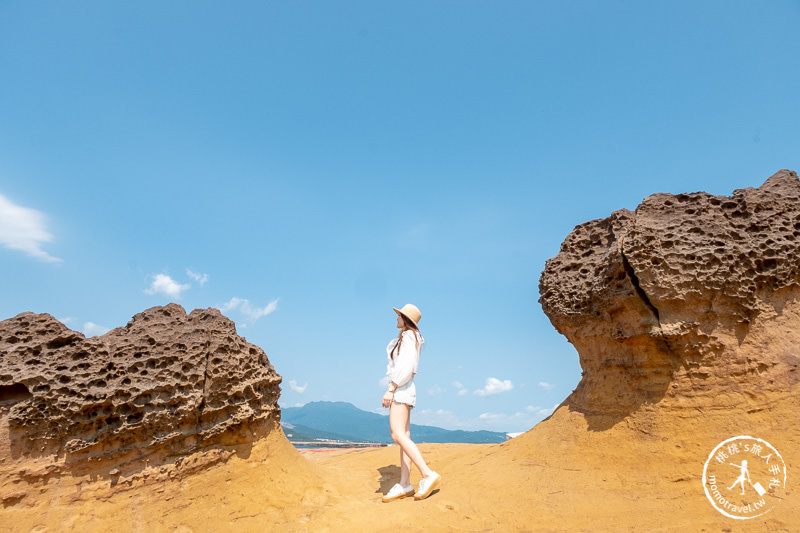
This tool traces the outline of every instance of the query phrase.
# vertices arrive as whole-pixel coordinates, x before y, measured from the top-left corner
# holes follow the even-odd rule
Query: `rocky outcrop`
[[[779,532],[800,531],[800,499],[792,488],[800,446],[797,355],[800,344],[800,295],[796,271],[800,192],[797,176],[783,170],[758,189],[737,190],[730,198],[703,194],[650,196],[635,212],[622,211],[576,228],[541,276],[542,305],[554,324],[578,349],[584,372],[579,386],[553,414],[526,433],[501,444],[464,447],[423,443],[423,454],[448,482],[429,499],[414,503],[414,520],[430,531],[706,531]],[[212,468],[201,468],[204,453],[193,454],[176,467],[149,468],[115,484],[106,475],[56,476],[43,482],[28,483],[31,460],[3,471],[3,442],[0,434],[0,504],[9,531],[234,531],[389,531],[408,518],[408,505],[385,506],[380,498],[400,477],[396,450],[384,448],[341,454],[312,453],[306,462],[277,429],[247,450]],[[722,441],[737,435],[753,435],[773,444],[787,462],[789,491],[773,483],[761,454],[762,471],[752,468],[746,499],[758,493],[753,483],[761,483],[773,508],[763,515],[737,521],[716,511],[704,491],[705,464]],[[3,413],[39,398],[35,380],[6,382],[5,407],[0,405],[0,432]],[[737,465],[721,464],[718,483],[727,496],[739,494]]]
[[[643,404],[657,404],[666,409],[706,408],[760,410],[783,398],[800,379],[800,276],[800,182],[796,173],[784,169],[768,179],[761,187],[736,190],[730,198],[701,192],[689,194],[655,194],[645,199],[634,212],[619,210],[607,218],[578,225],[565,240],[558,255],[548,261],[540,279],[540,302],[555,328],[567,337],[579,354],[584,377],[567,402],[572,409],[585,413],[594,428],[610,427]]]
[[[128,460],[145,457],[179,457],[217,443],[241,443],[258,433],[258,428],[280,420],[278,402],[281,380],[263,350],[237,335],[234,323],[214,309],[195,310],[188,314],[177,303],[140,312],[125,326],[98,337],[86,338],[46,314],[23,313],[0,324],[0,422],[6,422],[4,447],[14,459],[55,454],[66,458],[67,463],[90,459]]]

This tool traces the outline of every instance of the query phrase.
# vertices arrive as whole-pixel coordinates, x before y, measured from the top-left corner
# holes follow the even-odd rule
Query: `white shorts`
[[[402,403],[414,408],[416,403],[416,390],[413,377],[409,382],[395,390],[393,402]]]

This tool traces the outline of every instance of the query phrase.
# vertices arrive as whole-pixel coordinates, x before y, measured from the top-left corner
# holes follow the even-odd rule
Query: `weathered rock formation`
[[[791,394],[791,388],[800,381],[800,249],[800,182],[796,173],[784,169],[768,179],[761,187],[737,190],[729,197],[698,193],[673,195],[657,193],[645,199],[635,211],[619,210],[607,218],[578,225],[565,240],[557,256],[548,261],[540,279],[541,305],[555,327],[578,349],[584,377],[567,402],[571,409],[585,413],[592,428],[609,428],[642,405],[658,405],[663,409],[717,409],[723,412],[763,410]]]
[[[157,462],[170,456],[174,459],[215,444],[242,444],[280,417],[278,402],[281,380],[263,350],[237,335],[234,323],[214,309],[195,310],[188,315],[180,305],[172,304],[140,312],[125,326],[98,337],[86,338],[46,314],[23,313],[0,323],[0,418],[8,427],[0,427],[0,455],[4,450],[15,459],[48,455],[64,457],[67,463],[79,463],[86,459],[120,462],[148,458]]]
[[[798,276],[798,239],[800,232],[800,185],[796,174],[782,170],[758,189],[737,190],[732,197],[716,197],[704,193],[650,196],[635,212],[619,211],[607,219],[579,225],[563,244],[562,251],[548,263],[541,279],[542,305],[555,326],[577,347],[584,373],[578,387],[550,417],[522,435],[497,445],[420,445],[429,465],[445,477],[442,489],[424,501],[384,505],[380,498],[401,476],[395,449],[383,448],[327,457],[314,453],[316,464],[304,461],[277,429],[254,444],[250,454],[237,454],[209,469],[151,468],[116,485],[105,476],[55,476],[51,479],[17,483],[13,476],[4,476],[0,434],[0,505],[10,531],[160,531],[391,531],[407,520],[412,505],[414,520],[428,531],[567,531],[571,532],[674,531],[800,532],[800,499],[794,487],[800,451],[800,382],[797,377],[800,340],[800,280]],[[704,468],[717,444],[736,435],[752,435],[773,444],[787,462],[788,486],[780,493],[763,470],[751,469],[752,483],[761,482],[773,507],[767,514],[737,521],[714,509],[704,491]],[[16,415],[25,406],[46,405],[39,384],[57,387],[59,373],[38,380],[0,370],[6,401]],[[720,487],[730,487],[739,472],[737,465],[719,465]],[[117,384],[102,366],[80,383],[100,379]],[[181,342],[177,336],[164,339],[150,335],[165,346]],[[160,414],[145,410],[142,421],[161,420]],[[164,369],[143,363],[149,377]],[[103,451],[86,436],[87,452]],[[198,357],[214,365],[214,349]],[[55,438],[55,448],[71,453]],[[757,491],[748,485],[747,499]],[[37,434],[50,435],[38,424]],[[148,361],[150,354],[130,361]],[[196,453],[183,463],[195,463]]]

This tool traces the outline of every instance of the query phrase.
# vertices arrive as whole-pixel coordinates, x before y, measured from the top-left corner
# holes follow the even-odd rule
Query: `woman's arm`
[[[382,399],[382,406],[386,408],[390,407],[394,397],[394,393],[397,387],[397,385],[393,382],[391,382],[387,391],[384,395]]]
[[[414,370],[416,362],[417,350],[414,338],[405,335],[399,351],[395,356],[394,367],[390,377],[395,388],[403,386],[410,381],[414,374]]]

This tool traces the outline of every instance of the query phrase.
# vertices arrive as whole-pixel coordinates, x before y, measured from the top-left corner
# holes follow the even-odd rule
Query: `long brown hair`
[[[391,359],[394,360],[394,356],[399,352],[403,339],[403,333],[408,330],[415,332],[415,346],[419,349],[419,338],[420,334],[419,329],[413,322],[404,315],[398,313],[398,316],[403,320],[403,328],[399,331],[396,343],[390,354]]]

